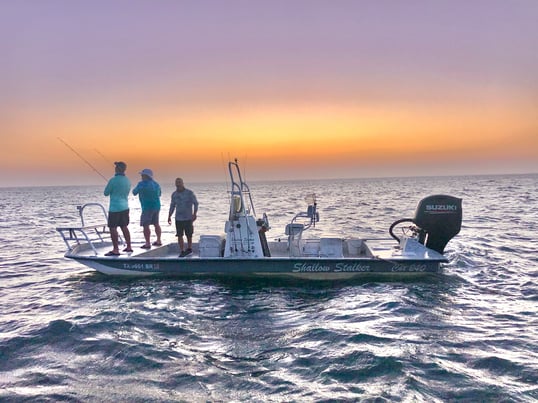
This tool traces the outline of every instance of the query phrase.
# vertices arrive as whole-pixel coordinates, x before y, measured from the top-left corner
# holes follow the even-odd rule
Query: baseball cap
[[[117,169],[123,172],[125,171],[127,166],[125,162],[121,161],[117,162],[114,162],[115,165]]]
[[[145,175],[151,178],[153,178],[153,171],[150,169],[147,168],[143,169],[140,173],[141,175]]]

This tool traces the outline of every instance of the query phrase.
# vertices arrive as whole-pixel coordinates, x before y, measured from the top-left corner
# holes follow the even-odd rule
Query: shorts
[[[110,228],[121,227],[125,227],[129,225],[129,209],[126,210],[118,212],[109,212],[108,215],[108,227]]]
[[[148,210],[142,211],[142,212],[140,220],[140,226],[157,225],[159,225],[159,214],[160,210],[156,209],[150,209],[152,210]]]
[[[184,221],[176,221],[176,236],[181,237],[184,233],[187,237],[188,238],[192,238],[193,232],[193,221],[191,220],[186,220]]]

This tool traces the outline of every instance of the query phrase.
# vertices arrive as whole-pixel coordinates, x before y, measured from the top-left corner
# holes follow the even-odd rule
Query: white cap
[[[150,169],[147,168],[143,169],[140,173],[141,175],[145,175],[151,178],[153,178],[153,171]]]

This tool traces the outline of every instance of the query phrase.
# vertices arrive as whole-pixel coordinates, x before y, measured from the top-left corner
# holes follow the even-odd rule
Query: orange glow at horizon
[[[309,105],[270,106],[247,109],[184,110],[175,114],[170,109],[157,113],[108,113],[89,120],[88,115],[81,117],[74,114],[60,120],[51,115],[35,117],[28,122],[41,122],[39,127],[28,123],[18,129],[32,146],[25,150],[23,159],[16,153],[8,153],[0,164],[6,166],[18,165],[22,170],[43,166],[55,171],[83,163],[56,138],[62,138],[83,156],[108,175],[112,161],[126,160],[134,173],[145,167],[172,173],[180,166],[202,171],[222,165],[222,158],[247,157],[253,166],[269,167],[271,163],[284,163],[291,167],[299,167],[314,159],[329,164],[350,164],[342,161],[361,161],[365,163],[404,163],[420,159],[425,162],[441,159],[474,156],[478,160],[497,157],[507,150],[523,155],[536,154],[538,139],[533,135],[537,129],[529,124],[531,111],[520,107],[490,106],[479,114],[467,106],[449,108],[445,105],[373,107],[353,105],[337,106],[307,104]]]
[[[192,112],[183,118],[158,117],[152,116],[125,119],[121,116],[90,122],[83,120],[46,121],[46,118],[36,119],[40,125],[26,127],[23,136],[27,136],[30,142],[44,137],[49,141],[58,137],[62,138],[76,148],[97,149],[105,155],[113,155],[120,151],[130,158],[158,158],[165,160],[177,158],[178,153],[196,160],[215,153],[229,152],[246,153],[258,157],[272,156],[276,152],[280,155],[294,155],[343,154],[359,151],[375,152],[376,150],[406,152],[453,148],[483,147],[507,140],[513,140],[516,134],[532,133],[537,127],[528,126],[529,119],[521,110],[517,111],[488,109],[478,114],[467,108],[448,110],[435,107],[397,110],[353,107],[332,108],[323,106],[303,108],[261,109],[242,114],[229,111]],[[536,137],[530,136],[525,139],[532,142]]]

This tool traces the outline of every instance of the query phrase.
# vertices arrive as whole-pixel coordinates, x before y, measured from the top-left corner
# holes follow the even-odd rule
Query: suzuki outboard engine
[[[412,229],[418,237],[418,241],[427,247],[443,254],[446,244],[461,230],[462,214],[462,199],[446,195],[432,195],[421,200],[418,205],[416,210],[414,219],[405,219],[399,220],[392,224],[389,230],[390,235],[399,242],[399,238],[393,234],[393,228],[398,224],[405,222],[413,222],[417,227]]]

